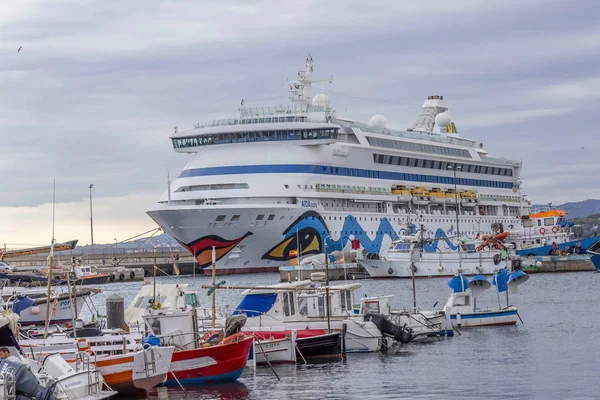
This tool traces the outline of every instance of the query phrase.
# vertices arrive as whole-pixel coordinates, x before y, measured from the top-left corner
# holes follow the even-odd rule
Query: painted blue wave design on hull
[[[324,239],[328,247],[328,251],[341,251],[347,244],[349,240],[349,236],[353,236],[360,241],[362,247],[369,252],[380,252],[382,242],[385,236],[389,236],[393,240],[398,240],[399,238],[390,221],[385,217],[381,219],[374,238],[372,240],[367,233],[353,215],[348,215],[345,219],[341,230],[342,234],[338,234],[339,238],[335,239],[329,236],[330,232],[324,220],[320,219],[317,213],[313,212],[315,215],[306,216],[306,213],[294,224],[289,227],[284,234],[286,239],[296,236],[296,230],[300,231],[307,228],[311,228],[317,231],[320,236],[320,245],[322,246]]]
[[[435,252],[438,250],[438,246],[440,241],[444,241],[449,249],[455,251],[458,247],[451,242],[448,238],[445,232],[440,228],[438,228],[435,233],[434,240],[430,243],[425,242],[423,247],[425,252]],[[449,232],[453,231],[453,225],[448,231]]]
[[[343,225],[339,234],[335,233],[331,238],[331,232],[324,218],[317,211],[311,210],[305,212],[292,223],[283,233],[284,238],[261,257],[269,260],[284,261],[296,258],[298,252],[301,248],[301,256],[324,253],[324,245],[326,241],[329,252],[340,251],[346,247],[351,237],[359,240],[361,246],[369,253],[381,253],[381,246],[386,235],[393,241],[399,239],[399,235],[405,235],[416,234],[417,226],[413,223],[406,227],[400,227],[397,232],[388,218],[384,217],[380,220],[373,239],[353,215],[348,215],[344,218]],[[444,250],[456,250],[457,246],[453,244],[442,229],[438,228],[433,239],[424,244],[424,252],[434,252],[438,251],[440,244],[445,242]],[[448,231],[454,231],[453,225]]]

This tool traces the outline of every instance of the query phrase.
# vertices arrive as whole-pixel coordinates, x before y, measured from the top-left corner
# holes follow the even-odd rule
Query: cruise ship
[[[290,85],[290,104],[252,108],[241,105],[237,117],[197,125],[186,131],[176,130],[170,138],[175,152],[193,155],[154,208],[148,211],[148,215],[195,256],[201,267],[212,265],[212,247],[216,248],[216,263],[219,274],[272,271],[283,265],[295,264],[300,258],[325,252],[325,243],[329,252],[351,250],[363,255],[378,254],[394,240],[418,227],[427,232],[433,243],[433,248],[456,249],[456,236],[467,239],[495,232],[499,225],[511,229],[521,226],[519,216],[529,212],[529,203],[523,199],[519,186],[522,163],[489,154],[482,143],[459,136],[443,96],[428,96],[410,129],[398,130],[389,128],[384,115],[374,115],[367,124],[342,116],[332,108],[327,94],[313,94],[313,60],[309,55],[305,68]]]

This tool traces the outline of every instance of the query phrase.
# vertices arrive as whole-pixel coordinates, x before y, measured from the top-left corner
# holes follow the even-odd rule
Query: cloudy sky
[[[166,188],[167,170],[176,175],[188,158],[173,152],[168,138],[175,125],[187,130],[194,123],[233,116],[242,98],[249,104],[275,104],[286,101],[286,78],[293,78],[310,51],[315,61],[315,77],[335,77],[326,87],[333,106],[343,114],[367,121],[373,114],[384,113],[393,128],[409,127],[427,94],[444,94],[460,135],[482,141],[490,153],[524,161],[524,192],[537,203],[559,203],[600,197],[597,181],[600,151],[598,105],[600,94],[600,26],[597,22],[600,6],[597,1],[396,1],[211,1],[150,1],[23,0],[3,3],[0,14],[0,175],[3,179],[0,200],[0,241],[10,247],[48,243],[51,237],[52,181],[56,177],[56,239],[79,238],[81,243],[89,243],[89,184],[93,183],[95,243],[121,240],[156,226],[145,214]]]

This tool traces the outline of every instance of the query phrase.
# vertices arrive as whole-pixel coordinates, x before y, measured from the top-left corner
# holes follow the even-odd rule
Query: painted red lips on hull
[[[215,247],[216,257],[217,262],[248,236],[253,234],[251,232],[247,232],[246,234],[239,238],[231,240],[224,239],[216,235],[209,235],[198,239],[188,244],[180,243],[194,255],[201,267],[206,267],[212,264],[212,248]]]

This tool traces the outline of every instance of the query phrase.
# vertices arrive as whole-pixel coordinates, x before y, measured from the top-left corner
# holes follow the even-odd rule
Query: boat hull
[[[61,295],[56,302],[51,301],[50,308],[50,324],[61,324],[67,322],[71,322],[73,318],[73,312],[70,301],[67,295]],[[39,307],[39,312],[33,314],[33,306],[26,309],[20,312],[19,324],[24,325],[38,325],[45,324],[45,316],[48,305],[45,299],[37,299],[35,306]],[[78,295],[77,298],[77,309],[81,310],[85,302],[85,298],[89,296],[88,294]]]
[[[102,374],[108,386],[121,393],[133,394],[147,392],[164,381],[170,370],[174,347],[152,347],[147,349],[127,354],[109,356],[97,359],[95,363]]]
[[[343,344],[342,332],[336,332],[327,334],[303,338],[296,340],[296,357],[303,360],[320,359],[339,360],[343,358],[343,354],[342,350]]]
[[[451,321],[453,326],[458,327],[472,327],[479,326],[479,327],[488,326],[515,325],[519,319],[517,309],[513,307],[505,310],[484,311],[469,313],[451,315]]]
[[[197,385],[202,384],[234,381],[238,379],[242,373],[248,359],[252,345],[253,338],[250,336],[237,341],[233,341],[227,344],[222,344],[210,347],[178,351],[173,353],[171,368],[166,380],[162,384],[162,386],[185,385]]]
[[[440,259],[437,253],[424,253],[422,260],[414,263],[415,268],[414,277],[451,277],[458,273],[465,275],[492,275],[496,269],[504,267],[504,263],[495,263],[493,258],[488,256],[484,257],[480,260],[476,253],[469,253],[474,255],[472,258],[465,254],[459,264],[458,252],[454,254],[450,253],[447,257]],[[356,260],[362,266],[363,266],[372,278],[412,278],[413,274],[411,267],[410,255],[404,260]]]

